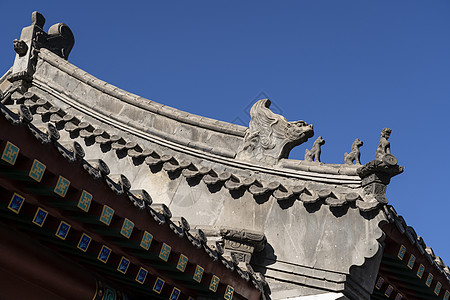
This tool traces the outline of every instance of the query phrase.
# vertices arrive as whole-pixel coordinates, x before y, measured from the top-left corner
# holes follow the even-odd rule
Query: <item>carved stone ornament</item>
[[[263,99],[256,102],[250,110],[251,121],[244,137],[244,140],[237,152],[236,158],[241,160],[275,164],[282,158],[288,158],[290,151],[295,147],[305,142],[314,135],[313,126],[301,121],[288,122],[283,116],[273,113],[269,108],[271,103],[269,99]]]
[[[26,54],[28,50],[28,47],[26,43],[22,40],[13,39],[13,46],[16,53],[20,56],[22,56]]]
[[[376,159],[377,159],[381,160],[382,158],[385,154],[389,154],[391,153],[390,148],[390,143],[388,140],[392,131],[392,130],[388,128],[384,128],[381,133],[380,139],[376,152]]]
[[[321,148],[321,146],[325,144],[325,141],[320,135],[315,141],[311,150],[306,149],[305,151],[305,155],[304,160],[306,161],[313,162],[311,161],[320,162]]]
[[[344,156],[344,160],[345,164],[353,164],[354,161],[355,163],[355,164],[359,165],[361,164],[360,159],[360,152],[359,148],[364,145],[363,144],[362,140],[361,142],[358,138],[353,142],[350,153],[345,153]]]

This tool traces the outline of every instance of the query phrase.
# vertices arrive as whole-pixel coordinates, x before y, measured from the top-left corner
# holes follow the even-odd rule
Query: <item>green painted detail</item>
[[[42,163],[39,161],[35,159],[29,173],[29,177],[33,179],[38,182],[40,182],[41,181],[46,168],[46,166]]]
[[[123,222],[122,227],[120,232],[124,237],[128,238],[130,237],[134,227],[134,223],[130,220],[126,218],[125,218]]]
[[[234,292],[234,288],[232,286],[228,285],[227,286],[224,296],[224,299],[229,300],[231,300],[233,297]]]
[[[86,212],[88,212],[90,207],[91,202],[93,197],[91,194],[84,190],[83,191],[78,202],[77,207]]]
[[[167,262],[171,251],[171,247],[165,243],[163,243],[159,254],[159,258]]]
[[[53,192],[62,197],[65,197],[66,194],[70,185],[70,181],[67,179],[61,176],[59,176],[59,178],[54,190],[55,191]]]
[[[201,282],[202,277],[204,270],[204,268],[198,265],[196,267],[195,273],[194,271],[193,279],[199,283]]]
[[[188,260],[188,257],[182,254],[181,253],[177,264],[177,269],[182,272],[184,272],[186,268]]]
[[[153,235],[146,231],[145,230],[142,239],[140,243],[140,247],[145,248],[143,249],[148,250],[150,246],[153,239]]]
[[[100,217],[100,221],[105,224],[109,226],[111,222],[112,218],[114,214],[114,209],[106,205],[104,205],[101,216]]]
[[[215,275],[213,275],[213,276],[210,283],[209,288],[211,291],[216,292],[220,281],[220,278]]]
[[[4,149],[2,156],[2,160],[3,160],[12,165],[14,165],[18,156],[18,154],[20,150],[17,146],[13,144],[8,141]]]

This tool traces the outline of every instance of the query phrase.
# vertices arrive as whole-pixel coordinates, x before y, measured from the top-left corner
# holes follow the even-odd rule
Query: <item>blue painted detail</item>
[[[211,291],[216,292],[220,281],[219,277],[218,277],[215,275],[213,275],[213,276],[210,283],[209,288]]]
[[[199,283],[201,282],[202,276],[204,271],[203,267],[202,267],[198,265],[196,267],[195,273],[194,271],[193,279]]]
[[[436,285],[435,290],[434,288],[434,293],[437,295],[439,295],[442,285],[439,281]]]
[[[60,196],[64,198],[66,194],[70,185],[70,181],[67,179],[61,176],[59,176],[59,178],[55,187],[54,192],[55,193]]]
[[[36,159],[35,159],[29,173],[29,177],[30,177],[36,181],[39,182],[41,181],[45,171],[46,167],[45,165]]]
[[[43,209],[39,207],[36,212],[32,222],[40,227],[42,227],[45,221],[48,214],[48,212]]]
[[[111,222],[112,218],[114,214],[114,209],[106,205],[104,205],[101,216],[100,217],[100,221],[105,224],[109,226]]]
[[[104,296],[102,299],[103,300],[116,300],[117,298],[116,292],[115,289],[109,288],[110,287],[105,287]]]
[[[141,267],[137,275],[136,280],[138,282],[142,284],[145,282],[146,277],[148,273],[149,272],[145,269]]]
[[[395,298],[395,300],[400,300],[404,297],[399,293],[398,293]]]
[[[153,287],[153,291],[154,291],[159,294],[160,294],[163,288],[165,281],[162,279],[158,277],[157,278]]]
[[[141,241],[140,246],[146,250],[148,250],[151,244],[153,237],[149,232],[146,231],[145,230]]]
[[[128,238],[130,237],[134,227],[134,223],[130,220],[126,218],[125,218],[123,222],[123,224],[120,232],[124,237]]]
[[[19,151],[20,149],[16,146],[8,141],[5,147],[2,155],[2,159],[12,165],[14,165],[18,156]]]
[[[117,270],[122,273],[125,274],[130,264],[130,260],[124,257],[122,257],[118,267]]]
[[[84,190],[83,191],[78,202],[77,207],[86,212],[88,212],[90,207],[91,201],[93,197],[91,194]]]
[[[14,193],[12,197],[8,206],[8,208],[17,214],[18,214],[24,202],[25,198],[22,196],[16,193]]]
[[[404,256],[406,252],[406,247],[403,245],[401,245],[401,246],[398,253],[398,258],[401,260],[403,260]]]
[[[224,299],[228,300],[232,300],[234,292],[234,288],[232,286],[228,285],[227,286],[224,296]]]
[[[111,253],[111,249],[104,245],[103,245],[99,253],[98,258],[98,259],[104,263],[106,263]]]
[[[411,269],[413,269],[415,261],[415,259],[416,259],[414,255],[411,254],[410,259],[409,258],[407,266]]]
[[[381,277],[379,277],[378,282],[377,280],[376,287],[377,289],[381,289],[383,282],[384,284],[384,279]]]
[[[425,268],[423,264],[420,264],[420,265],[417,272],[417,276],[420,278],[422,278]]]
[[[390,297],[391,294],[393,290],[393,288],[390,284],[386,290],[385,295],[385,296]]]
[[[159,258],[167,262],[168,259],[171,251],[171,247],[165,243],[163,243],[159,254]]]
[[[181,293],[180,289],[179,289],[175,287],[174,287],[171,294],[169,299],[172,300],[177,300],[179,296]]]
[[[68,234],[69,230],[72,227],[69,224],[63,221],[61,221],[57,230],[56,235],[58,237],[64,240],[65,240]]]
[[[180,255],[177,265],[177,269],[182,272],[184,272],[186,268],[188,260],[188,257],[184,256],[186,255],[181,254]]]
[[[90,236],[84,233],[83,233],[81,238],[80,238],[79,242],[77,246],[77,248],[85,252],[86,252],[92,239]]]
[[[425,283],[428,287],[430,287],[433,279],[433,275],[430,273],[429,272],[427,279]]]
[[[450,292],[448,291],[446,291],[446,292],[443,299],[445,300],[449,300],[450,296]]]

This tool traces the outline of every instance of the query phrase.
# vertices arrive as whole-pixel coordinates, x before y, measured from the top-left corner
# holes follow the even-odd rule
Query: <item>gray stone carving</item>
[[[321,146],[325,144],[325,141],[320,135],[313,144],[311,150],[306,149],[305,152],[305,156],[304,160],[306,161],[313,162],[311,161],[320,162],[321,148]]]
[[[244,140],[237,153],[236,158],[241,160],[262,162],[274,164],[282,158],[288,158],[289,154],[292,148],[305,142],[314,134],[312,126],[303,121],[288,122],[283,116],[273,113],[269,108],[271,103],[269,99],[261,99],[254,104],[250,111],[251,121],[244,137]]]
[[[359,149],[362,145],[363,147],[363,142],[356,138],[352,145],[350,153],[345,153],[344,156],[344,160],[345,164],[353,164],[354,161],[355,163],[355,164],[359,165],[361,164],[360,159],[360,151]]]
[[[28,47],[26,43],[22,40],[13,39],[13,46],[16,53],[20,56],[22,56],[26,54],[28,50]]]
[[[388,140],[390,136],[392,130],[388,128],[384,128],[381,133],[380,139],[376,152],[376,159],[382,159],[382,158],[385,154],[389,154],[391,153],[390,148],[390,143]]]

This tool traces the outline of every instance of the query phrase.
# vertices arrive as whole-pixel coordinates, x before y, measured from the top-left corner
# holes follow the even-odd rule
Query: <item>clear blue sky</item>
[[[366,144],[361,148],[363,164],[373,159],[381,128],[392,128],[391,149],[406,172],[392,180],[387,193],[389,201],[446,264],[450,264],[450,241],[447,229],[450,209],[450,171],[449,149],[450,127],[448,123],[450,88],[450,2],[442,0],[424,1],[407,0],[385,1],[251,1],[121,1],[114,4],[109,1],[28,1],[0,1],[1,16],[0,21],[0,72],[5,72],[12,65],[14,57],[12,39],[19,38],[21,28],[30,24],[32,11],[39,10],[47,18],[46,29],[57,21],[70,25],[76,40],[69,61],[103,80],[136,94],[179,109],[221,120],[247,124],[249,120],[246,110],[260,93],[265,93],[288,120],[301,119],[314,124],[316,137],[320,135],[326,140],[322,153],[322,161],[328,163],[343,163],[343,152],[349,151],[354,138],[360,138]],[[302,158],[305,149],[312,145],[315,138],[293,150],[291,157]]]

